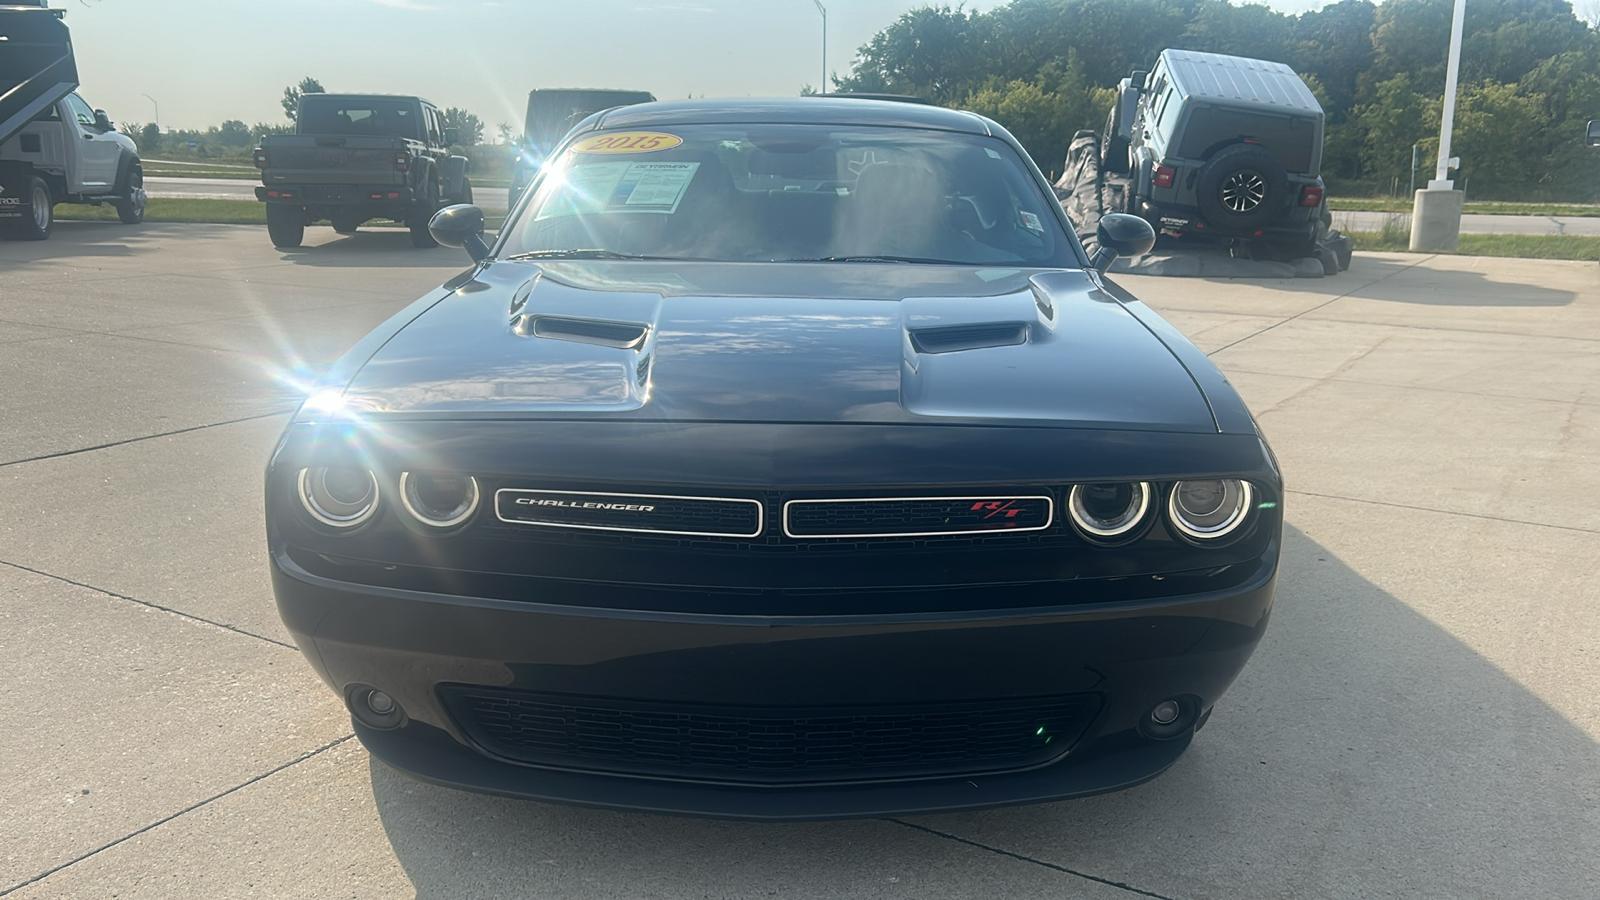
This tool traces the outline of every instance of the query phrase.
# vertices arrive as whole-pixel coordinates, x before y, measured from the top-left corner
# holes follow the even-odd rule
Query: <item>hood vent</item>
[[[643,324],[557,316],[538,315],[519,317],[513,329],[518,335],[570,341],[626,349],[637,349],[643,342],[649,330],[649,326]]]
[[[1029,328],[1026,323],[988,323],[924,328],[912,330],[910,334],[915,349],[921,353],[945,353],[995,347],[1019,345],[1027,342]]]

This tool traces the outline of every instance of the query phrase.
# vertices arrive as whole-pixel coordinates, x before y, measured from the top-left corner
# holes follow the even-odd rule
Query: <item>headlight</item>
[[[1119,538],[1131,532],[1143,522],[1150,504],[1151,488],[1147,482],[1130,483],[1102,483],[1073,485],[1070,493],[1068,507],[1073,522],[1082,531],[1091,537],[1101,539]]]
[[[379,493],[378,480],[372,472],[364,469],[340,467],[314,467],[301,470],[298,477],[298,486],[301,502],[313,518],[326,525],[338,528],[347,528],[361,524],[371,517],[378,507]]]
[[[480,497],[478,484],[474,477],[456,474],[402,472],[400,479],[401,501],[407,511],[419,522],[437,528],[448,528],[466,521],[477,509]]]
[[[1196,540],[1213,540],[1232,533],[1245,521],[1249,513],[1253,492],[1250,483],[1235,479],[1217,479],[1178,482],[1173,486],[1168,505],[1171,520],[1174,526],[1185,535]]]

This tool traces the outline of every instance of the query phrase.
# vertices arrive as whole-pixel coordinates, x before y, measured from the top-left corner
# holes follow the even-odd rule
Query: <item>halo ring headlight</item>
[[[1208,479],[1175,482],[1170,493],[1167,506],[1170,520],[1175,528],[1186,537],[1200,541],[1212,541],[1233,533],[1248,519],[1253,497],[1253,488],[1249,482],[1237,479]]]
[[[450,528],[467,521],[477,510],[482,496],[478,483],[472,475],[412,472],[401,472],[399,484],[401,501],[407,511],[416,521],[434,528]]]
[[[1075,484],[1071,489],[1067,503],[1070,516],[1075,526],[1091,538],[1105,540],[1121,538],[1131,533],[1145,521],[1153,492],[1149,482]]]
[[[350,528],[361,524],[371,518],[378,508],[380,491],[377,477],[370,470],[347,467],[310,467],[300,470],[297,481],[299,496],[303,507],[318,522],[334,528]]]

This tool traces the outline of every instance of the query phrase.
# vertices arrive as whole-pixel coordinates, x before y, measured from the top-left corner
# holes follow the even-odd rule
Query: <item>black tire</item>
[[[1119,135],[1121,123],[1119,114],[1122,104],[1120,98],[1113,103],[1108,117],[1104,137],[1101,143],[1101,163],[1103,171],[1115,174],[1126,174],[1129,169],[1129,140]]]
[[[6,237],[17,240],[44,240],[49,237],[53,226],[53,210],[54,200],[48,184],[41,178],[31,177],[23,181],[22,195],[26,201],[21,219],[15,220],[7,231]]]
[[[136,159],[129,159],[124,162],[115,191],[117,199],[112,202],[121,223],[130,225],[139,224],[144,220],[147,203],[147,198],[143,186],[142,164]]]
[[[357,232],[359,227],[364,221],[361,217],[355,216],[339,216],[331,219],[332,226],[336,233],[343,234],[353,234]]]
[[[1282,215],[1289,207],[1287,172],[1281,162],[1264,148],[1253,144],[1235,144],[1221,150],[1200,170],[1197,181],[1197,201],[1200,212],[1212,226],[1235,230],[1255,229]]]
[[[273,245],[280,248],[289,249],[301,246],[305,230],[304,210],[299,207],[268,203],[266,211],[269,236]]]
[[[429,221],[439,207],[438,199],[439,191],[437,183],[430,179],[427,183],[424,197],[413,205],[411,214],[406,221],[413,246],[420,249],[432,248],[439,246],[428,228]]]
[[[1334,250],[1326,246],[1317,246],[1315,255],[1323,267],[1324,274],[1328,276],[1337,275],[1340,270],[1339,260]]]

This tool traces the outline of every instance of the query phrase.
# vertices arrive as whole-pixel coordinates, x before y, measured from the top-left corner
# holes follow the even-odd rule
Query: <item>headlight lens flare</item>
[[[1072,520],[1079,529],[1091,537],[1104,540],[1119,538],[1132,532],[1145,520],[1152,494],[1151,484],[1145,482],[1127,483],[1098,483],[1074,485],[1071,490],[1068,505]]]
[[[312,467],[301,470],[298,477],[298,491],[303,506],[313,518],[325,525],[337,528],[350,528],[366,522],[377,510],[379,497],[379,485],[376,476],[368,470],[349,467]]]
[[[1213,479],[1178,482],[1173,486],[1168,504],[1170,517],[1175,528],[1188,537],[1197,540],[1216,540],[1237,530],[1247,518],[1253,498],[1253,491],[1249,482],[1233,479]]]
[[[449,528],[467,521],[477,509],[480,501],[479,485],[473,476],[445,473],[403,472],[400,477],[400,490],[402,503],[407,511],[419,522],[435,528]]]

